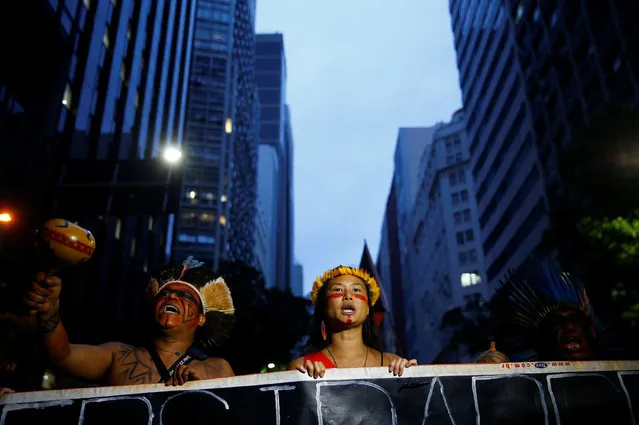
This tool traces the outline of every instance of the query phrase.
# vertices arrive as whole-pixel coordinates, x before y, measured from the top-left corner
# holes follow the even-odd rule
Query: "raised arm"
[[[30,290],[25,294],[24,301],[31,313],[37,315],[38,329],[46,354],[56,367],[76,377],[98,382],[102,380],[112,365],[115,351],[122,344],[116,343],[109,343],[98,346],[70,344],[67,333],[60,319],[60,307],[59,298],[61,290],[61,280],[55,276],[48,276],[43,273],[37,273],[35,281],[31,285]]]

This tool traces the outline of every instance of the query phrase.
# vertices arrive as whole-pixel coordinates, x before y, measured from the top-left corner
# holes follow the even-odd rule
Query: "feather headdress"
[[[317,278],[314,282],[311,293],[310,298],[313,304],[315,305],[320,288],[326,283],[332,279],[344,275],[351,275],[360,278],[369,287],[371,294],[371,299],[372,305],[375,305],[380,295],[380,289],[374,277],[370,276],[368,272],[360,268],[356,268],[348,266],[337,266],[335,268],[325,271],[323,275]]]
[[[169,266],[162,270],[157,277],[152,277],[147,287],[148,297],[155,298],[166,285],[178,283],[185,285],[193,289],[198,295],[201,303],[202,311],[206,317],[206,322],[199,330],[199,341],[206,349],[215,346],[221,346],[228,338],[234,323],[234,306],[230,290],[223,278],[216,275],[212,269],[205,267],[203,262],[196,260],[191,255],[179,266]]]
[[[501,345],[514,360],[533,360],[537,354],[535,344],[536,336],[543,322],[550,314],[559,310],[569,309],[582,312],[591,322],[595,327],[597,324],[592,307],[583,284],[575,277],[560,271],[553,266],[528,263],[521,267],[518,272],[510,271],[505,276],[492,301],[494,318],[502,328],[502,338]]]

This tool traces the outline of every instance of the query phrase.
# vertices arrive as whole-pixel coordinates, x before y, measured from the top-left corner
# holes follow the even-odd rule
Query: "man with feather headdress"
[[[234,376],[232,369],[226,361],[220,358],[207,357],[204,351],[222,344],[228,337],[234,322],[234,308],[229,288],[221,277],[216,277],[213,271],[190,257],[179,266],[168,266],[157,277],[152,277],[147,288],[148,299],[152,308],[152,332],[146,346],[136,347],[117,342],[112,342],[96,346],[75,344],[70,344],[59,314],[59,297],[62,283],[59,278],[39,273],[24,299],[32,314],[36,314],[46,353],[55,365],[63,371],[82,379],[114,385],[150,384],[162,382],[168,385],[181,385],[188,381]]]
[[[512,361],[559,361],[564,360],[571,361],[594,360],[598,358],[599,345],[598,340],[602,331],[601,324],[596,319],[585,289],[581,282],[572,275],[560,271],[553,265],[527,262],[516,272],[509,272],[503,280],[492,301],[493,318],[499,329],[498,339],[501,348]]]

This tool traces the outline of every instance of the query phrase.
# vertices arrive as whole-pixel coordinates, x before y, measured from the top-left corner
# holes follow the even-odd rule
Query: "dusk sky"
[[[309,292],[314,278],[324,270],[339,264],[358,265],[365,239],[376,259],[384,210],[393,171],[393,157],[398,127],[429,126],[448,119],[462,105],[447,0],[326,0],[319,2],[292,0],[257,0],[257,32],[283,32],[287,62],[287,101],[291,107],[295,151],[294,160],[295,255],[304,268],[305,292]]]

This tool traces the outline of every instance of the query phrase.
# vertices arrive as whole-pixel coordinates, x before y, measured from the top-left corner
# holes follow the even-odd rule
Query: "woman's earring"
[[[321,326],[321,334],[324,341],[328,340],[327,339],[327,335],[325,323],[326,322],[322,321]]]

